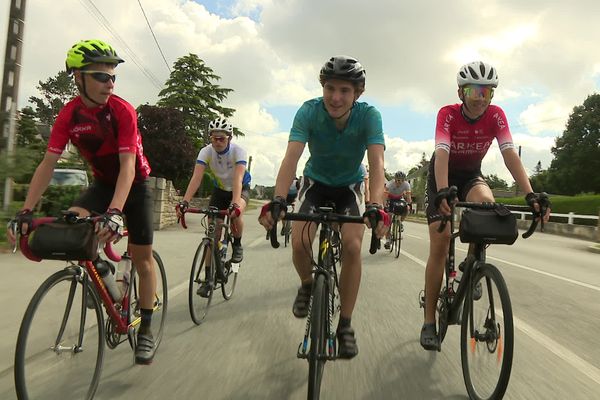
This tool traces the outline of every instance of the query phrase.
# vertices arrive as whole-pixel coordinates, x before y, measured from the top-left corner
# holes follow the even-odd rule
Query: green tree
[[[20,111],[16,135],[15,162],[16,169],[13,177],[16,182],[27,183],[31,180],[34,170],[43,158],[46,150],[46,144],[40,135],[36,120],[36,115],[34,111],[31,107],[25,107]]]
[[[193,171],[197,151],[191,138],[186,135],[186,127],[183,113],[175,109],[148,105],[143,105],[137,108],[138,116],[138,126],[143,140],[144,152],[152,169],[152,176],[163,177],[172,181],[176,189],[184,191]]]
[[[593,172],[600,171],[600,94],[592,94],[584,101],[583,105],[574,107],[562,136],[558,137],[552,150],[555,157],[552,161],[548,173],[548,180],[552,188],[559,189],[558,193],[572,195],[580,193],[600,193],[600,175]]]
[[[490,174],[492,175],[486,175],[485,174],[484,179],[488,184],[491,189],[509,190],[508,184],[506,181],[500,178],[495,174]]]
[[[37,88],[41,94],[41,97],[30,96],[29,102],[33,104],[36,117],[43,125],[52,126],[59,112],[64,106],[69,101],[79,94],[76,86],[72,78],[68,75],[66,71],[59,71],[56,76],[48,78],[45,82],[39,81]]]
[[[181,111],[184,117],[186,128],[186,133],[195,141],[197,148],[201,147],[205,142],[203,134],[207,127],[209,122],[219,116],[229,117],[233,115],[234,109],[222,106],[221,102],[225,100],[232,89],[223,88],[213,82],[222,79],[195,54],[191,54],[179,58],[174,64],[172,71],[164,89],[159,94],[158,106],[174,108]],[[236,127],[234,131],[234,135],[244,135]]]

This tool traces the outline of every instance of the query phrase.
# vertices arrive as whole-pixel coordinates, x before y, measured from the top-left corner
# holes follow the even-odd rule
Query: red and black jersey
[[[144,155],[141,137],[137,127],[137,114],[132,105],[115,95],[111,95],[106,105],[92,108],[87,108],[79,96],[67,103],[60,112],[52,129],[48,144],[48,151],[61,155],[69,140],[79,150],[82,157],[90,163],[95,178],[105,183],[115,185],[120,171],[119,153],[136,153],[135,175],[134,182],[144,181],[149,175],[151,169]]]

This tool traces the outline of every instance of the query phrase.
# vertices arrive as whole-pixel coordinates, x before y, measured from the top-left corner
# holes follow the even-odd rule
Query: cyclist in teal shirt
[[[306,101],[297,112],[291,129],[287,149],[277,177],[274,200],[263,207],[258,221],[269,230],[274,222],[269,211],[273,203],[277,203],[285,209],[285,198],[289,187],[295,176],[297,164],[307,143],[311,156],[305,166],[297,200],[297,210],[301,213],[311,213],[318,207],[333,203],[337,213],[359,216],[373,216],[379,220],[375,234],[381,238],[387,230],[387,215],[382,209],[384,178],[384,139],[380,112],[376,108],[357,100],[364,91],[366,73],[361,64],[354,58],[345,56],[336,56],[327,61],[320,71],[320,82],[323,88],[323,97]],[[338,357],[349,359],[358,353],[354,330],[351,326],[351,317],[356,302],[361,276],[361,248],[365,225],[346,224],[341,227],[343,248],[340,287],[341,312],[337,331],[338,345]],[[293,262],[301,282],[293,307],[293,314],[299,318],[307,317],[312,281],[311,247],[306,245],[314,240],[317,227],[313,223],[308,230],[305,222],[295,221],[292,225]],[[365,190],[361,165],[366,151],[370,169],[371,204],[365,212]]]

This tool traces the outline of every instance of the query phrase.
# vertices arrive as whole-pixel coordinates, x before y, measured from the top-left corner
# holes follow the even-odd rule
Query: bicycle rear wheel
[[[100,380],[104,352],[104,336],[103,313],[96,293],[91,286],[87,286],[89,299],[86,298],[83,285],[87,276],[77,267],[70,267],[52,274],[38,289],[29,304],[22,321],[17,340],[14,371],[16,392],[19,399],[79,398],[92,399]]]
[[[482,297],[474,301],[472,290],[468,293],[465,302],[461,325],[461,357],[464,380],[470,398],[478,400],[502,398],[507,388],[511,372],[514,341],[513,319],[510,298],[506,284],[499,270],[491,264],[484,264],[475,270],[472,285],[473,289],[479,281],[482,287]]]
[[[194,258],[190,275],[188,299],[190,315],[194,323],[198,325],[202,323],[208,312],[211,302],[213,294],[215,282],[215,269],[210,267],[216,265],[216,261],[209,240],[203,240],[198,247]],[[210,287],[207,292],[205,297],[197,293],[201,285],[210,283]]]
[[[231,261],[226,261],[228,262],[223,263],[223,267],[226,278],[225,282],[221,282],[221,288],[222,294],[225,300],[229,300],[233,295],[237,281],[239,264],[232,264]]]
[[[324,274],[317,274],[313,289],[310,322],[310,337],[311,343],[308,357],[309,367],[308,390],[308,400],[317,400],[320,396],[320,389],[325,362],[326,346],[326,327],[327,325],[325,321],[328,316],[327,310],[328,304],[328,292]]]

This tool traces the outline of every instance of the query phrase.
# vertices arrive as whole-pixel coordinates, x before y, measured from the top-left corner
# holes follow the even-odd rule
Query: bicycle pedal
[[[419,304],[420,308],[424,308],[425,306],[425,298],[424,291],[422,290],[419,295]]]
[[[233,263],[232,261],[231,266],[231,271],[234,273],[238,273],[240,267],[240,263]]]

